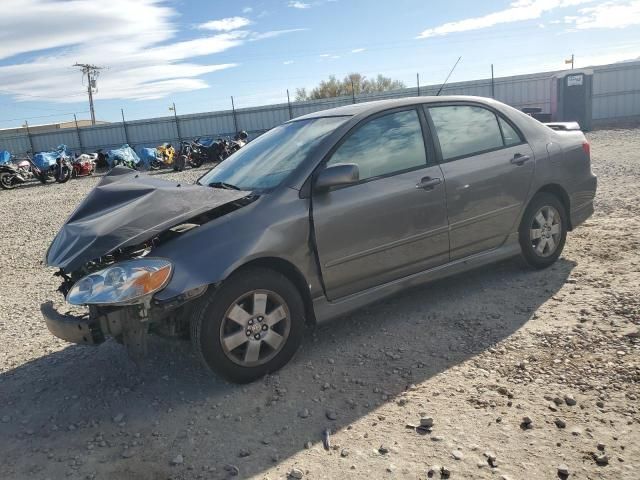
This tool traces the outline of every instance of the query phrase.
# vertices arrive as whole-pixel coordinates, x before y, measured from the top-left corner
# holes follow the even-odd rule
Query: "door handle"
[[[526,161],[530,160],[530,156],[528,155],[524,155],[517,153],[516,153],[512,159],[510,161],[512,164],[520,166],[524,164]]]
[[[420,181],[416,186],[417,189],[432,190],[433,190],[435,186],[439,185],[442,182],[440,178],[425,177],[420,180]]]

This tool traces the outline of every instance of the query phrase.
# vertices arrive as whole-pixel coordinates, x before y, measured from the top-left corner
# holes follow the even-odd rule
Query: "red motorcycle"
[[[81,154],[74,157],[71,162],[72,166],[72,177],[87,176],[91,175],[95,172],[96,168],[96,163],[98,159],[98,153],[93,153],[91,154]]]

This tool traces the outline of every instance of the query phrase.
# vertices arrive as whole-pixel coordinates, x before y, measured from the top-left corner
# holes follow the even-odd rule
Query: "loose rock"
[[[566,427],[566,423],[564,420],[560,419],[555,419],[554,422],[557,427],[561,429],[563,429]]]

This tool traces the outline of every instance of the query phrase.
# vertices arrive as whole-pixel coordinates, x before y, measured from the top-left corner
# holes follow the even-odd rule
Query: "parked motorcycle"
[[[234,151],[236,151],[245,146],[248,142],[248,133],[243,130],[239,132],[234,136],[233,145],[234,143]]]
[[[93,153],[89,154],[83,154],[77,155],[71,160],[72,168],[72,177],[86,176],[91,175],[95,172],[98,159],[99,155],[98,153]]]
[[[22,160],[18,160],[17,163],[8,163],[0,165],[0,188],[8,190],[12,189],[17,186],[35,178],[39,180],[43,183],[46,183],[49,177],[47,172],[41,170],[38,166],[34,164],[30,158],[27,158]]]
[[[241,131],[236,134],[232,140],[228,137],[218,139],[218,142],[221,142],[223,146],[223,151],[222,160],[226,159],[226,158],[242,148],[248,143],[247,141],[248,135],[246,131]]]
[[[176,171],[183,171],[188,164],[193,168],[197,168],[201,166],[204,160],[201,155],[196,156],[194,153],[195,149],[192,142],[182,141],[174,163],[173,169]]]
[[[105,159],[110,168],[117,166],[122,166],[136,170],[140,163],[140,159],[136,153],[128,144],[124,144],[123,146],[117,149],[109,150],[105,156]]]
[[[168,167],[173,166],[175,171],[174,161],[176,154],[174,147],[170,143],[166,143],[161,145],[156,148],[156,158],[149,163],[149,168],[152,170],[157,170],[164,167]]]
[[[209,161],[218,163],[221,162],[229,156],[227,144],[224,139],[220,138],[217,141],[207,137],[197,137],[192,144],[192,157],[202,163]]]
[[[49,177],[51,177],[58,183],[65,183],[71,178],[73,171],[73,167],[71,161],[69,157],[65,155],[66,156],[61,156],[56,159],[56,164],[49,169],[48,173]]]
[[[32,164],[37,167],[41,174],[38,178],[44,183],[51,179],[59,183],[64,183],[71,178],[72,170],[70,155],[65,145],[60,145],[53,151],[36,153],[31,161]]]

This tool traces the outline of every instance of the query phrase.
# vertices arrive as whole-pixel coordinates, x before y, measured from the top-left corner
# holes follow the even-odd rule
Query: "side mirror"
[[[359,180],[359,170],[357,165],[352,163],[343,163],[329,166],[320,172],[315,181],[315,191],[325,191],[334,186],[346,185],[354,183]]]

